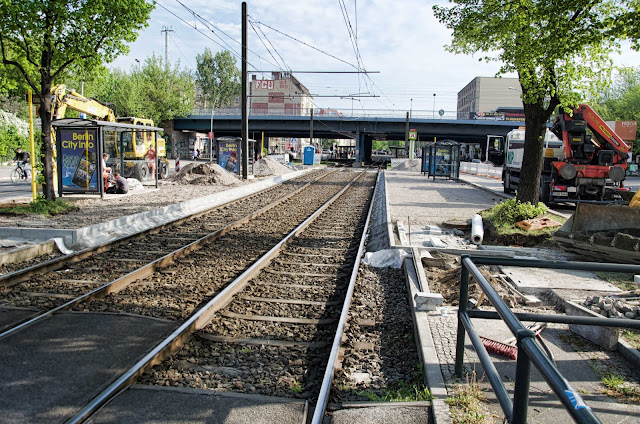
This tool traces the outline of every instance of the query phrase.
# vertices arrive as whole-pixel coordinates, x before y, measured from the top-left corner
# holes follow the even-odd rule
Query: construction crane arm
[[[52,115],[53,119],[59,119],[64,118],[67,108],[89,115],[99,120],[111,122],[116,122],[116,118],[113,110],[101,103],[93,99],[86,98],[72,89],[67,89],[65,85],[56,85],[51,91],[53,97],[52,106]]]

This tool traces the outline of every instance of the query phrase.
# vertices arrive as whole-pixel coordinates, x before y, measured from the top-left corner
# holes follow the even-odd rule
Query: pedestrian
[[[114,185],[109,188],[105,191],[110,194],[124,194],[128,193],[128,181],[117,172],[114,172]]]

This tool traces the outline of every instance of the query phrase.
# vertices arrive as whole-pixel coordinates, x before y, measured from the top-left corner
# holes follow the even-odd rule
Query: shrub
[[[538,217],[549,211],[547,207],[544,203],[540,202],[535,206],[528,202],[524,203],[520,201],[516,198],[506,200],[489,210],[489,214],[492,215],[492,220],[495,226],[512,226],[517,222]]]

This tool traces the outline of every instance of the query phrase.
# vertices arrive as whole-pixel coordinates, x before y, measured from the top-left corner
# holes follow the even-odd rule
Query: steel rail
[[[176,218],[167,222],[152,228],[147,229],[137,233],[120,236],[112,240],[105,241],[99,245],[85,248],[67,255],[65,255],[12,272],[0,276],[0,286],[10,287],[25,281],[33,276],[60,269],[66,265],[76,263],[94,255],[108,251],[118,244],[143,235],[157,233],[163,229],[193,218],[204,215],[216,209],[219,209],[244,200],[260,193],[252,193],[237,199],[223,203],[215,207],[186,217]],[[315,181],[337,171],[331,171],[319,177]],[[276,187],[276,185],[269,188]]]
[[[373,210],[375,197],[378,189],[378,183],[370,200],[370,204],[359,246],[348,287],[338,325],[325,371],[323,379],[311,422],[313,424],[322,424],[325,412],[328,402],[332,382],[338,362],[338,355],[354,291],[361,258],[364,252],[368,228]]]
[[[312,184],[330,175],[337,171],[332,171],[309,182],[292,192],[226,226],[198,239],[129,273],[90,291],[55,308],[42,313],[37,313],[6,327],[4,331],[0,333],[0,340],[10,336],[62,310],[66,309],[86,300],[103,297],[109,294],[118,292],[129,285],[154,273],[172,264],[175,260],[201,248],[205,244],[216,239],[256,217],[265,213],[307,188]]]
[[[276,257],[285,245],[302,232],[333,203],[352,186],[355,181],[365,175],[366,171],[356,175],[353,179],[271,249],[255,262],[216,296],[208,302],[128,370],[121,375],[65,423],[71,424],[80,423],[91,417],[100,407],[122,391],[138,377],[155,365],[160,363],[166,358],[178,351],[189,339],[192,333],[203,328],[209,323],[216,312],[227,305],[237,293],[246,287],[250,279],[254,277]]]

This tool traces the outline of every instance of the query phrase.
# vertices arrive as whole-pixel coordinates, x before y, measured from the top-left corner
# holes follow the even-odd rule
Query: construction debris
[[[550,218],[546,217],[537,218],[520,221],[515,224],[518,228],[527,231],[531,231],[544,229],[549,228],[560,227],[562,224]]]
[[[639,303],[640,295],[639,291],[635,297],[630,297],[627,299],[611,296],[602,297],[600,296],[589,296],[582,304],[594,312],[609,318],[623,318],[640,320],[640,307]]]

